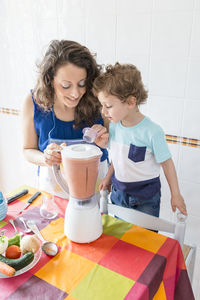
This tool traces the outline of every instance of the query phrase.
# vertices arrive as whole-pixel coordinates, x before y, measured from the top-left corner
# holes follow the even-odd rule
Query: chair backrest
[[[148,229],[153,230],[161,231],[173,234],[173,238],[179,241],[182,249],[184,240],[186,224],[185,221],[186,217],[179,212],[177,215],[177,221],[176,223],[165,220],[161,218],[155,217],[139,211],[133,209],[127,208],[109,203],[108,202],[108,193],[105,191],[101,191],[100,205],[100,209],[102,213],[110,214],[120,218],[128,222]]]

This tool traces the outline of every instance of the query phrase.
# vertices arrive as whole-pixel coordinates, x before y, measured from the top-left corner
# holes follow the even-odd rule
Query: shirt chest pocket
[[[130,144],[129,152],[128,154],[128,158],[135,162],[135,163],[139,162],[144,161],[146,152],[146,147],[142,147],[136,146],[132,144]]]

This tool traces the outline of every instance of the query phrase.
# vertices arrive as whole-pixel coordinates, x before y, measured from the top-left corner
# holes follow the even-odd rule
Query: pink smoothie
[[[87,199],[94,195],[95,191],[95,189],[98,173],[98,169],[100,160],[100,156],[95,157],[88,159],[80,159],[70,158],[63,156],[62,159],[63,166],[65,179],[67,183],[69,188],[69,192],[71,196],[80,199]]]

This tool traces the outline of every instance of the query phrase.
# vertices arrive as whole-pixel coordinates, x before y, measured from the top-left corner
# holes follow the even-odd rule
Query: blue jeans
[[[160,201],[161,193],[160,191],[155,194],[152,198],[148,199],[140,199],[139,197],[135,197],[128,194],[117,189],[113,186],[112,187],[111,200],[113,204],[114,204],[125,207],[135,209],[153,216],[159,217],[160,207]]]

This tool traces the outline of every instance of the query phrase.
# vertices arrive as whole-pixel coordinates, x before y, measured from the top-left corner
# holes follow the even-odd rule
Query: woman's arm
[[[166,161],[162,163],[161,164],[162,167],[166,178],[170,188],[171,194],[171,201],[172,211],[175,212],[177,207],[184,215],[187,215],[186,204],[185,206],[184,200],[181,194],[180,193],[178,182],[178,180],[174,164],[172,159],[171,158]]]
[[[58,163],[58,165],[61,161],[60,153],[52,152],[52,149],[56,148],[57,147],[50,145],[44,150],[44,153],[39,150],[38,147],[38,137],[35,130],[34,122],[33,118],[34,112],[34,107],[31,94],[29,94],[25,100],[25,101],[22,108],[21,116],[22,124],[23,146],[23,152],[26,159],[28,161],[37,165],[46,166],[50,166],[54,163]]]

